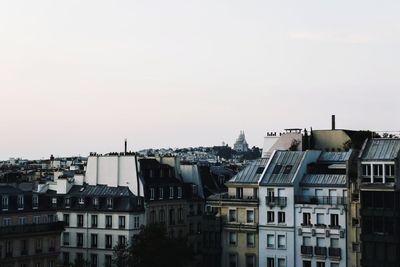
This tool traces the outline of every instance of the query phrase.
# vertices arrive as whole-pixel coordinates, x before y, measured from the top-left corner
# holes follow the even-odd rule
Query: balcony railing
[[[243,202],[257,202],[258,204],[258,197],[254,196],[246,196],[230,195],[227,193],[224,193],[220,194],[215,194],[209,197],[208,200],[211,201],[226,201]]]
[[[314,246],[314,252],[316,256],[326,256],[327,254],[327,248],[325,247],[320,247],[316,246],[315,248]]]
[[[347,203],[347,198],[345,197],[341,197],[321,196],[305,196],[301,195],[299,196],[295,196],[295,203],[298,204],[312,204],[319,205],[346,205]]]
[[[303,255],[312,256],[313,254],[313,247],[311,246],[306,246],[302,245],[301,248],[301,254]]]
[[[328,252],[329,250],[329,257],[341,258],[339,257],[341,257],[341,248],[337,248],[329,247]]]
[[[64,222],[60,221],[61,222],[56,222],[44,224],[34,224],[20,225],[6,226],[0,227],[0,236],[7,235],[13,235],[31,233],[51,232],[56,231],[63,231],[64,227]]]
[[[286,207],[287,205],[287,197],[276,197],[266,196],[266,205],[272,207],[277,206],[282,207]]]

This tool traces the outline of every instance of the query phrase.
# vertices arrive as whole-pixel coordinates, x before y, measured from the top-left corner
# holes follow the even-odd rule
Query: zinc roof
[[[366,144],[364,149],[362,150],[361,157],[362,160],[392,160],[398,157],[400,149],[400,139],[390,139],[379,138],[375,139],[369,139]]]
[[[302,186],[309,186],[311,187],[315,186],[322,187],[326,186],[327,187],[341,187],[346,186],[346,175],[328,174],[308,174],[303,177],[303,178],[300,184]]]
[[[344,152],[322,152],[318,160],[320,162],[344,162],[349,160],[351,155],[353,151],[351,150]]]
[[[131,196],[132,194],[127,186],[110,187],[106,185],[87,185],[83,186],[75,185],[70,190],[68,194],[70,195],[89,196],[111,196],[118,197],[122,196],[124,197]]]
[[[228,183],[258,183],[258,182],[263,171],[269,159],[267,158],[263,158],[252,161],[248,166],[247,166],[237,174],[228,181]]]
[[[304,151],[276,151],[260,183],[260,185],[292,185],[293,176],[294,176],[302,160],[305,153]],[[279,171],[276,170],[280,167],[276,167],[277,165],[281,166]]]

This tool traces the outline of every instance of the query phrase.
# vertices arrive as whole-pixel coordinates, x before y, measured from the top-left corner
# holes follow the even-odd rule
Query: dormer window
[[[292,165],[286,165],[283,172],[285,174],[289,174],[292,168]]]
[[[154,197],[155,193],[154,188],[150,188],[150,200],[154,200]]]
[[[82,197],[79,198],[79,203],[80,205],[84,205],[85,203],[84,198]]]
[[[92,203],[93,203],[93,207],[97,207],[96,208],[100,205],[99,204],[98,198],[94,197],[96,198],[93,198]]]
[[[174,198],[174,190],[173,186],[170,186],[169,191],[169,198],[172,199]]]
[[[33,195],[32,205],[33,209],[37,209],[39,205],[39,200],[38,195]]]
[[[113,199],[111,198],[107,198],[107,207],[108,209],[112,209],[113,207]]]
[[[65,199],[65,208],[70,208],[70,199],[71,198],[67,197]]]
[[[281,170],[282,166],[283,165],[278,164],[276,165],[275,166],[272,173],[275,174],[279,174]]]
[[[56,208],[57,206],[57,198],[55,197],[52,198],[52,203],[51,203],[53,208]]]
[[[163,188],[159,188],[159,199],[163,199],[164,193]]]
[[[8,210],[9,203],[9,199],[8,196],[2,196],[2,210]]]
[[[18,210],[20,210],[24,209],[24,196],[22,195],[18,195],[17,203],[18,207]]]
[[[178,187],[178,188],[177,192],[178,190],[177,195],[178,198],[182,198],[182,187]]]

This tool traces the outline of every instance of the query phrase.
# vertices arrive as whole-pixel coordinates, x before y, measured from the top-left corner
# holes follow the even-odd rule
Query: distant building
[[[56,210],[52,205],[54,192],[50,191],[46,192],[39,192],[36,190],[32,190],[32,183],[17,186],[7,185],[0,185],[0,192],[1,205],[0,214],[0,266],[13,267],[44,266],[54,267],[58,265],[58,259],[60,252],[60,236],[64,227],[63,223],[57,221]]]
[[[238,152],[247,152],[249,149],[247,141],[246,142],[244,131],[241,131],[238,138],[237,139],[234,145],[234,150]]]

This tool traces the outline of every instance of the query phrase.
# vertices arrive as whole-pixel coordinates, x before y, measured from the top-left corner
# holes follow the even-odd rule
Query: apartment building
[[[360,203],[360,218],[353,218],[357,222],[361,222],[361,228],[360,243],[352,243],[354,249],[362,252],[360,259],[360,266],[366,267],[379,266],[383,266],[390,267],[399,266],[400,258],[400,195],[399,187],[400,185],[399,175],[400,171],[400,139],[370,139],[366,141],[360,153],[358,160]]]
[[[300,189],[295,197],[296,248],[296,266],[309,267],[343,267],[347,266],[347,230],[348,180],[348,176],[351,165],[351,160],[354,153],[351,150],[347,152],[322,152],[316,162],[308,164],[306,173],[301,180],[300,185]]]
[[[58,266],[58,259],[60,252],[60,236],[64,227],[62,222],[58,222],[55,209],[52,206],[53,192],[50,192],[37,190],[37,185],[30,183],[15,185],[0,185],[0,197],[1,201],[0,218],[0,267],[51,267]]]
[[[114,187],[103,185],[85,185],[74,185],[64,194],[58,194],[53,203],[57,208],[57,214],[59,219],[65,223],[65,230],[62,234],[61,247],[61,260],[64,265],[76,262],[88,262],[90,267],[103,266],[108,267],[112,266],[113,249],[118,244],[126,244],[131,241],[133,235],[138,234],[140,230],[140,226],[145,224],[145,218],[143,198],[135,196],[127,187],[120,186]]]
[[[269,160],[264,158],[252,162],[225,184],[228,188],[228,192],[210,196],[207,201],[207,206],[215,210],[217,218],[221,219],[222,223],[221,245],[222,249],[221,256],[221,266],[226,267],[235,267],[239,266],[254,267],[259,266],[258,247],[259,242],[258,231],[258,222],[259,218],[258,211],[258,181],[268,161]]]

